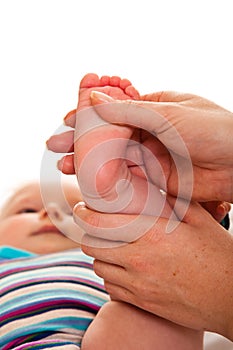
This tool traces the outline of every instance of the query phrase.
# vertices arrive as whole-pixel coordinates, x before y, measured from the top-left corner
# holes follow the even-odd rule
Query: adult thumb
[[[120,125],[125,125],[146,130],[161,141],[169,151],[175,152],[176,154],[185,158],[189,158],[189,154],[183,139],[176,128],[173,124],[172,119],[175,115],[174,110],[175,106],[171,103],[145,101],[127,100],[116,100],[101,92],[92,91],[91,97],[92,104],[99,116],[107,122]]]
[[[109,96],[101,92],[92,91],[91,96],[92,105],[101,118],[110,123],[123,125],[127,125],[138,128],[141,128],[150,132],[153,133],[159,134],[165,123],[167,122],[162,113],[163,109],[162,104],[158,103],[150,102],[146,101],[124,100],[116,100]],[[157,107],[154,106],[157,104]]]

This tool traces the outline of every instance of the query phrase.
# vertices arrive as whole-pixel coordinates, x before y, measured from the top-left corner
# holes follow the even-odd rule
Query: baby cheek
[[[3,220],[0,224],[0,243],[1,245],[5,244],[12,245],[16,245],[17,243],[22,241],[26,239],[29,231],[27,229],[27,224],[23,218],[21,218],[14,216],[16,217],[10,217]]]

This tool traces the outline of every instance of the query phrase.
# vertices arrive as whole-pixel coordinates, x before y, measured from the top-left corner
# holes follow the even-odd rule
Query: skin
[[[208,100],[196,95],[173,92],[161,92],[150,94],[140,97],[140,101],[130,100],[124,101],[113,99],[108,96],[98,92],[92,94],[92,105],[96,107],[101,104],[107,104],[105,108],[95,109],[103,119],[111,123],[148,130],[143,135],[141,142],[152,151],[160,163],[166,176],[167,190],[171,195],[176,195],[178,191],[178,181],[176,169],[170,151],[174,152],[178,158],[183,156],[181,151],[177,147],[176,139],[172,137],[173,127],[177,130],[181,138],[185,143],[193,164],[194,184],[192,199],[199,202],[214,201],[222,201],[233,202],[233,192],[232,188],[233,178],[233,159],[232,155],[233,145],[232,133],[233,129],[233,114],[229,111]],[[61,135],[50,139],[49,146],[56,151],[68,152],[64,145],[72,140],[72,130],[65,135]],[[59,164],[59,169],[66,173],[74,172],[73,155],[64,157]],[[74,127],[75,123],[75,114],[72,110],[64,120],[67,125]],[[187,178],[187,188],[183,187],[182,197],[186,197],[189,193],[188,182]],[[144,159],[146,167],[150,175],[150,160]],[[157,139],[151,133],[156,132]],[[157,177],[157,185],[161,185]],[[161,115],[162,119],[155,117]]]
[[[120,349],[125,350],[141,350],[142,348],[154,350],[165,350],[169,349],[190,350],[199,350],[203,349],[203,332],[182,327],[159,317],[128,304],[116,301],[111,301],[102,307],[94,321],[90,325],[82,343],[82,350],[116,350]]]
[[[105,127],[100,132],[92,131],[86,143],[86,137],[81,137],[74,145],[74,130],[51,136],[47,142],[48,149],[60,153],[67,153],[58,163],[58,169],[67,174],[78,173],[81,164],[86,155],[95,145],[108,139],[121,138],[135,140],[140,148],[133,151],[142,158],[140,143],[151,152],[159,162],[166,180],[166,191],[173,195],[177,193],[177,173],[169,153],[165,146],[168,138],[165,129],[164,140],[164,146],[158,139],[151,135],[151,131],[155,128],[154,120],[146,119],[147,114],[141,118],[141,108],[135,116],[137,109],[133,109],[134,114],[130,115],[131,105],[150,109],[157,108],[159,113],[167,115],[169,121],[175,125],[177,112],[183,118],[184,130],[180,133],[183,138],[186,131],[191,133],[190,118],[185,124],[185,116],[190,114],[195,125],[191,132],[197,129],[197,116],[202,112],[207,120],[208,112],[216,110],[216,119],[219,124],[219,130],[224,124],[221,120],[223,114],[226,120],[232,117],[231,113],[205,99],[194,95],[171,92],[157,93],[140,96],[138,92],[127,79],[121,79],[115,76],[111,77],[105,76],[100,78],[95,74],[87,74],[80,83],[78,108],[68,113],[64,119],[65,125],[75,129],[76,117],[76,112],[92,106],[107,104],[107,114],[105,108],[96,110],[102,118],[116,125]],[[100,173],[97,173],[97,179],[95,183],[101,196],[106,200],[110,200],[114,198],[116,182],[123,178],[128,178],[134,185],[134,191],[135,197],[133,203],[142,203],[142,191],[138,191],[138,182],[143,183],[142,178],[151,180],[154,185],[163,188],[164,184],[158,182],[159,176],[154,177],[150,164],[150,159],[144,159],[144,165],[134,166],[120,159],[116,159],[103,166]],[[211,171],[194,164],[194,178],[193,199],[199,200],[204,208],[210,212],[217,221],[221,221],[230,209],[230,205],[227,201],[232,196],[227,193],[225,199],[220,199],[221,195],[214,195],[221,183],[221,190],[226,191],[231,187],[231,167],[225,171],[212,171],[213,185],[208,177]],[[186,198],[185,170],[182,174],[182,195]],[[140,212],[143,208],[133,206],[126,208],[125,212]],[[191,138],[187,134],[189,143],[187,147],[196,150],[196,144],[192,145]],[[204,158],[209,156],[208,151],[196,152],[196,158],[200,153]],[[170,208],[165,206],[163,214],[167,218],[170,213]],[[122,104],[127,106],[127,114],[123,114],[121,108]],[[115,124],[119,120],[120,125],[128,123],[127,127],[119,127]],[[203,130],[197,131],[195,136],[199,139]],[[202,135],[204,151],[208,147],[204,147],[207,140]],[[144,198],[147,198],[147,186],[145,182]],[[145,125],[150,132],[139,129]],[[88,203],[88,198],[82,188],[84,197]],[[171,116],[166,114],[167,109],[171,111]],[[76,157],[74,157],[74,150],[76,146]],[[214,153],[210,151],[212,160]],[[89,193],[94,192],[89,187]],[[191,185],[187,179],[187,186]],[[100,206],[94,209],[101,210]],[[202,127],[204,121],[200,121]],[[92,167],[89,165],[89,173]],[[138,126],[134,129],[132,125]],[[206,105],[206,110],[202,110]],[[132,123],[129,122],[132,117]],[[82,178],[80,184],[82,185]]]
[[[233,304],[232,285],[231,281],[233,261],[232,256],[233,247],[232,236],[216,223],[211,216],[196,203],[192,203],[186,216],[171,235],[166,235],[166,228],[168,221],[160,218],[144,236],[129,245],[114,249],[96,248],[98,244],[94,238],[88,238],[83,245],[83,250],[96,259],[94,267],[97,274],[105,279],[105,285],[112,298],[126,301],[170,320],[193,328],[197,327],[219,333],[233,340],[232,309]],[[168,192],[175,196],[177,192],[177,176],[169,152],[165,149],[164,145],[181,155],[174,144],[170,143],[169,129],[163,128],[151,119],[141,118],[141,111],[134,108],[135,104],[167,116],[169,120],[179,131],[189,151],[193,163],[194,179],[193,199],[202,201],[225,200],[232,201],[232,126],[232,113],[204,99],[191,95],[178,95],[171,93],[147,95],[143,98],[147,102],[119,101],[106,109],[98,109],[102,118],[110,122],[133,126],[141,127],[145,124],[150,132],[156,127],[159,134],[156,147],[154,153],[163,166],[167,179]],[[103,228],[111,226],[118,221],[127,223],[133,220],[133,215],[117,216],[102,214],[77,206],[74,211],[78,219],[92,236],[106,238]],[[103,96],[96,94],[94,105],[112,102],[108,97],[104,100]],[[153,136],[149,136],[145,141],[151,150],[156,145]],[[97,235],[94,235],[90,226],[98,226]],[[122,113],[122,104],[127,104],[127,114]],[[151,99],[157,100],[158,104],[148,103]],[[150,222],[151,218],[144,216],[144,222]],[[146,168],[150,173],[150,164],[146,164]],[[215,289],[218,293],[209,293]],[[189,115],[188,122],[184,115]],[[186,193],[184,188],[183,197]]]
[[[125,301],[184,326],[204,330],[210,330],[232,338],[232,325],[230,310],[232,310],[232,285],[227,276],[232,274],[232,237],[198,203],[191,203],[183,222],[179,224],[171,235],[166,234],[167,219],[159,219],[154,224],[154,218],[143,215],[141,221],[148,222],[149,228],[141,238],[127,245],[112,249],[104,248],[96,237],[106,239],[106,227],[114,227],[120,222],[126,225],[135,219],[135,215],[100,213],[79,205],[74,208],[75,219],[91,236],[86,237],[82,247],[85,253],[95,258],[94,268],[97,274],[104,278],[106,288],[113,299]],[[222,136],[224,141],[232,127],[232,114],[211,102],[193,95],[161,93],[144,96],[140,101],[122,101],[110,99],[103,94],[89,94],[88,106],[94,105],[98,114],[101,110],[101,117],[110,122],[130,127],[129,139],[135,131],[144,127],[148,132],[141,132],[140,142],[147,147],[160,162],[166,177],[167,190],[172,196],[177,194],[178,179],[169,150],[172,149],[180,159],[185,155],[171,142],[170,129],[158,124],[151,117],[155,111],[168,118],[169,122],[176,127],[185,143],[192,160],[194,173],[194,188],[192,194],[192,199],[204,202],[203,206],[213,212],[213,217],[220,206],[224,210],[228,204],[221,202],[232,200],[232,158],[227,145],[218,143]],[[47,145],[53,151],[66,153],[68,143],[70,152],[74,151],[71,145],[74,133],[70,132],[50,138]],[[59,169],[66,173],[75,172],[75,157],[71,154],[62,158],[58,165]],[[148,177],[156,183],[150,165],[150,159],[143,158]],[[67,125],[74,127],[75,114],[73,110],[64,120]],[[150,110],[142,117],[141,108],[135,109],[135,105]],[[214,152],[209,147],[212,133],[214,137]],[[218,290],[218,298],[209,296],[211,290]],[[107,172],[111,180],[112,173],[105,170],[103,178],[107,181]],[[99,109],[95,106],[107,104],[107,108]],[[186,187],[184,186],[182,196],[186,199]],[[158,138],[150,134],[156,129]],[[203,128],[203,121],[207,123],[209,127]],[[169,198],[171,205],[175,202],[172,197]],[[201,130],[193,127],[197,125],[201,125]],[[217,153],[216,140],[220,149]],[[124,109],[128,113],[122,113],[122,104]],[[92,89],[99,90],[96,84]],[[223,290],[219,290],[219,286],[224,286]],[[150,103],[153,98],[157,103]],[[227,150],[223,156],[224,146]],[[189,134],[195,131],[194,137]],[[132,231],[138,228],[131,226]]]
[[[45,254],[80,247],[80,245],[67,237],[54,226],[49,217],[48,214],[43,205],[40,190],[40,185],[36,182],[30,182],[17,189],[14,194],[10,197],[1,210],[0,219],[0,245],[8,245],[35,253],[40,254]],[[73,209],[74,204],[81,200],[81,196],[77,187],[67,183],[64,187],[67,200]]]
[[[74,147],[74,151],[77,156],[74,157],[74,166],[84,201],[92,208],[104,212],[110,210],[115,212],[136,213],[143,212],[152,215],[159,215],[169,217],[172,211],[157,187],[151,183],[148,188],[148,180],[144,174],[144,170],[135,164],[138,160],[138,146],[140,138],[138,131],[128,127],[124,127],[107,123],[96,126],[90,130],[93,120],[99,122],[97,114],[87,107],[91,107],[90,98],[93,88],[96,88],[114,97],[122,100],[139,98],[139,94],[132,86],[130,82],[118,77],[104,78],[109,85],[102,87],[103,78],[99,78],[92,75],[88,75],[83,79],[79,93],[80,97],[77,110],[77,129],[83,129],[82,133],[75,138]],[[125,158],[125,147],[127,147],[127,154]],[[121,184],[116,190],[116,183]],[[146,208],[143,207],[147,201]],[[85,112],[81,114],[80,111]],[[160,209],[164,206],[163,210]]]
[[[202,350],[203,336],[202,332],[190,329],[184,329],[184,327],[180,326],[132,306],[125,303],[114,301],[116,302],[107,302],[100,310],[83,337],[81,349],[86,350],[98,349],[105,350],[111,349],[140,350],[142,340],[147,349],[154,349],[154,345],[159,350],[164,350],[171,346],[179,347],[180,350]],[[55,227],[49,218],[48,214],[43,205],[39,184],[36,182],[31,182],[19,187],[3,206],[0,217],[0,245],[8,245],[19,248],[39,254],[45,254],[79,247],[79,245],[66,237],[58,230]],[[71,208],[82,199],[78,187],[68,183],[63,186],[66,199]]]
[[[105,288],[114,300],[121,300],[137,306],[174,322],[190,328],[207,330],[221,334],[233,341],[233,322],[232,318],[233,298],[233,283],[231,277],[233,273],[233,236],[224,229],[198,204],[191,204],[184,220],[170,234],[166,234],[167,219],[160,217],[154,225],[152,218],[146,215],[143,219],[152,227],[141,238],[129,244],[115,248],[104,248],[102,242],[95,237],[90,227],[94,227],[98,237],[104,237],[104,228],[119,223],[127,225],[136,216],[123,214],[102,214],[81,206],[76,206],[76,214],[84,227],[93,236],[86,236],[83,242],[82,248],[85,253],[95,258],[94,269],[97,274],[105,280]]]
[[[166,179],[168,193],[172,195],[177,195],[178,191],[178,179],[176,169],[170,151],[174,152],[179,159],[185,156],[182,147],[180,150],[174,130],[176,130],[186,146],[193,165],[194,185],[192,199],[200,202],[217,200],[233,202],[233,192],[232,188],[233,178],[233,140],[232,136],[233,128],[233,113],[202,97],[190,94],[185,94],[173,92],[162,92],[146,95],[141,97],[141,101],[115,101],[108,96],[97,92],[92,95],[92,104],[95,106],[105,103],[107,107],[96,109],[101,118],[111,123],[140,128],[145,129],[152,134],[145,134],[143,138],[142,143],[146,144],[153,152],[162,165]],[[189,194],[188,179],[187,180],[187,187],[184,186],[182,194],[184,198]],[[145,159],[145,165],[149,174],[151,171],[150,166],[151,160]],[[155,131],[157,140],[153,135]],[[162,185],[158,181],[157,185]]]

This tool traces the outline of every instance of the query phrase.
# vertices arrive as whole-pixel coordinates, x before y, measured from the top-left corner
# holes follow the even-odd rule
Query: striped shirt
[[[54,349],[79,349],[85,331],[100,308],[109,298],[104,289],[102,279],[95,275],[92,266],[93,259],[86,256],[81,250],[77,249],[68,251],[44,255],[37,255],[7,260],[3,254],[4,260],[0,264],[0,306],[0,349],[5,350]]]

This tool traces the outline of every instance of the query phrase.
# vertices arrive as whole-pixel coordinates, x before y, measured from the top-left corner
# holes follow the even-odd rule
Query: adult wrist
[[[229,233],[230,237],[229,244],[229,250],[232,254],[232,258],[228,255],[229,253],[225,255],[230,257],[229,258],[226,265],[225,272],[227,276],[226,277],[226,283],[225,283],[223,288],[225,288],[226,289],[225,294],[225,311],[223,314],[223,322],[224,326],[220,333],[221,334],[228,339],[232,341],[233,341],[233,235]]]

